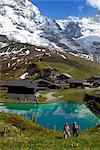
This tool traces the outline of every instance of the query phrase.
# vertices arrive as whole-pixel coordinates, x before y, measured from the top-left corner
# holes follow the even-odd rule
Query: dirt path
[[[77,65],[79,63],[77,63],[69,69],[67,71],[68,73],[74,69]]]
[[[47,98],[46,102],[53,101],[57,99],[55,96],[52,95],[57,92],[51,92],[49,93],[48,93],[44,96]]]

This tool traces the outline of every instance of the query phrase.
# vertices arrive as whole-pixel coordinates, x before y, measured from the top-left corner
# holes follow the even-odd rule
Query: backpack
[[[75,124],[75,129],[78,129],[78,124]]]

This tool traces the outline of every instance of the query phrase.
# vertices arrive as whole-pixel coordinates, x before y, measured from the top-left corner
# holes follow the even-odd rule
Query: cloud
[[[78,9],[81,14],[82,10],[83,12],[84,6],[79,6]]]
[[[91,6],[98,9],[99,11],[100,9],[100,0],[86,0],[86,3]]]

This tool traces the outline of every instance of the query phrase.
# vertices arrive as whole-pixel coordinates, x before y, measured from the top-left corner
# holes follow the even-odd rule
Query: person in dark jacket
[[[78,137],[79,133],[79,125],[75,122],[73,122],[72,127],[73,136],[77,135],[75,136]]]

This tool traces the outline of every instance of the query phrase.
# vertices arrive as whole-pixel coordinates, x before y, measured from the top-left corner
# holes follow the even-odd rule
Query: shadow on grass
[[[56,136],[56,139],[64,139],[64,137],[62,136]]]

